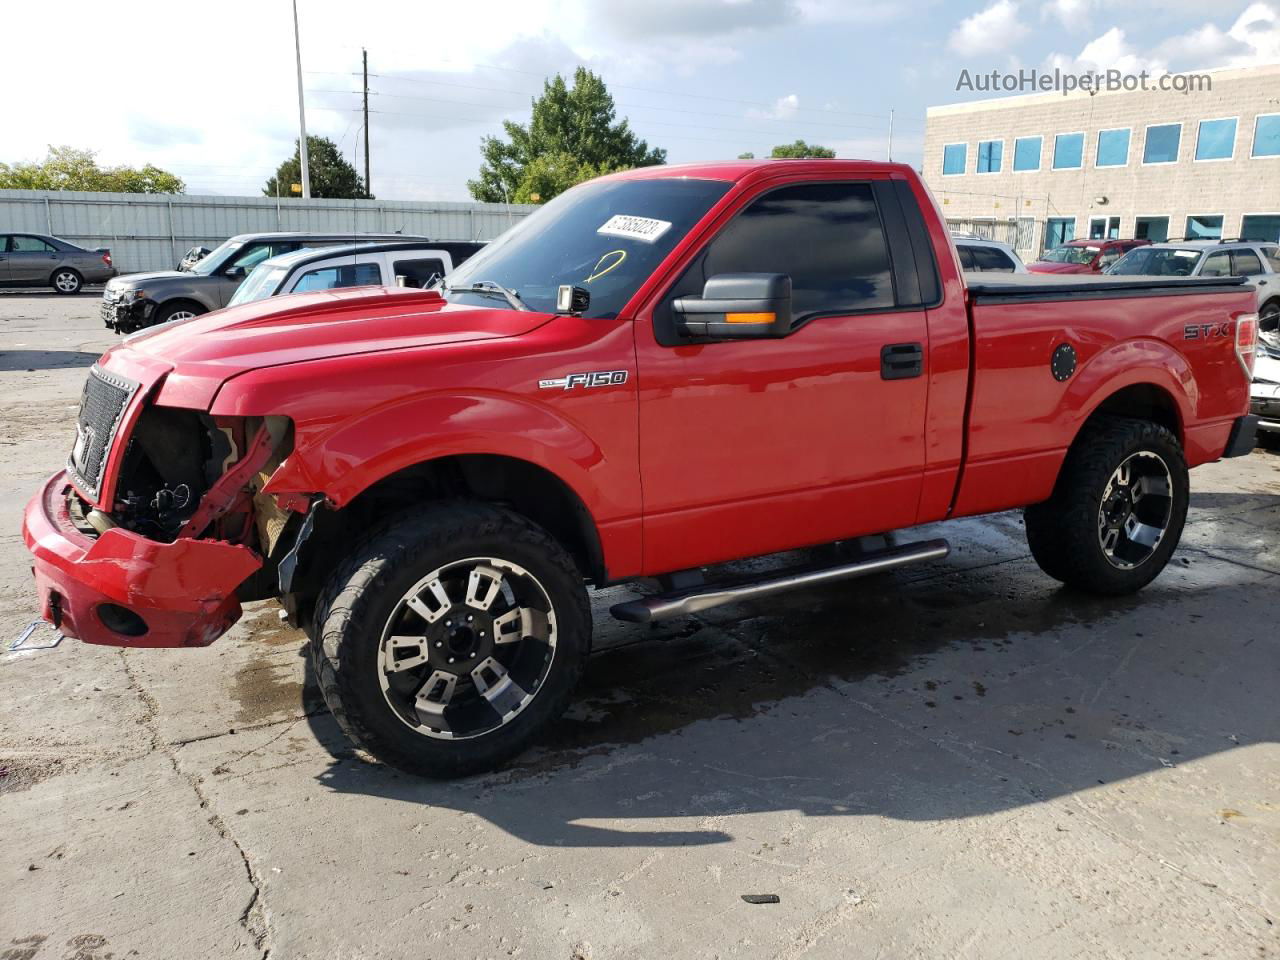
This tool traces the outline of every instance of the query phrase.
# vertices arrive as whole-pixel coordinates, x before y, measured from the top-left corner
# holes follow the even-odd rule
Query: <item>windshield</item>
[[[1191,276],[1202,252],[1198,249],[1183,249],[1140,247],[1132,250],[1109,267],[1105,272],[1111,275]]]
[[[236,305],[268,298],[274,295],[287,272],[286,267],[263,263],[253,269],[228,302],[228,306]]]
[[[244,241],[232,239],[224,242],[191,267],[191,272],[197,275],[207,276],[212,274],[238,250],[244,245]]]
[[[461,292],[457,288],[489,281],[514,291],[533,311],[555,312],[558,286],[571,283],[590,292],[590,303],[583,315],[596,318],[615,318],[656,266],[729,188],[729,182],[694,179],[665,179],[596,181],[575,187],[551,201],[465,262],[447,278],[443,290],[449,301],[503,308],[501,296]]]
[[[1102,249],[1097,246],[1059,246],[1045,253],[1041,260],[1047,262],[1073,264],[1089,264]]]

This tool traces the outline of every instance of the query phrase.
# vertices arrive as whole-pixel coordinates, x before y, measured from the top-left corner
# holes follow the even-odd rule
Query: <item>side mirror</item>
[[[792,281],[787,274],[742,273],[717,275],[706,281],[702,296],[677,298],[672,304],[678,332],[684,336],[729,339],[785,337],[791,332],[792,316]]]
[[[244,277],[246,272],[244,266],[231,266],[225,271],[224,276],[231,279],[239,279]]]

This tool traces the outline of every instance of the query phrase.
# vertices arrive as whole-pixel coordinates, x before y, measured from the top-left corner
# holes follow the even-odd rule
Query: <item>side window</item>
[[[893,308],[894,300],[888,247],[870,183],[820,183],[784,187],[759,196],[717,235],[690,269],[702,271],[698,289],[711,276],[734,273],[786,273],[792,278],[793,314],[797,321],[814,314]]]
[[[1099,259],[1099,267],[1103,268],[1115,262],[1122,254],[1122,250],[1117,247],[1110,249],[1102,254]]]
[[[1014,272],[1014,265],[1011,259],[1002,251],[996,248],[988,247],[974,247],[973,252],[973,257],[977,270],[985,272]]]
[[[1276,273],[1280,273],[1280,247],[1274,246],[1270,246],[1261,248],[1264,255],[1268,261],[1272,271]]]
[[[15,235],[11,236],[10,252],[51,253],[55,252],[55,248],[39,238],[23,235]]]
[[[1221,251],[1208,255],[1199,273],[1203,277],[1225,277],[1231,275],[1230,254],[1226,251]]]
[[[973,251],[973,247],[966,245],[958,245],[957,249],[962,268],[965,272],[970,272],[978,269],[975,265]]]
[[[376,263],[359,263],[317,268],[302,275],[291,291],[295,293],[367,285],[376,285],[382,283],[380,271]]]
[[[1240,248],[1231,251],[1232,265],[1232,276],[1256,276],[1264,273],[1260,259],[1254,251],[1246,248]]]
[[[423,258],[419,259],[394,261],[392,283],[395,276],[405,276],[407,287],[424,288],[430,285],[437,278],[445,276],[445,268],[442,258]]]

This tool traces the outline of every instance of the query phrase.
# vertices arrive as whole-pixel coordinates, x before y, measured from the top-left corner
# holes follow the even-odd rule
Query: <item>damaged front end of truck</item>
[[[28,505],[22,530],[31,554],[43,617],[64,634],[90,643],[142,647],[197,647],[211,644],[240,618],[242,600],[273,595],[280,541],[292,518],[310,506],[306,497],[279,499],[263,492],[269,478],[292,449],[293,427],[286,417],[229,417],[165,403],[161,387],[168,372],[147,361],[136,365],[110,355],[90,370],[82,395],[74,445],[65,469],[51,477]]]

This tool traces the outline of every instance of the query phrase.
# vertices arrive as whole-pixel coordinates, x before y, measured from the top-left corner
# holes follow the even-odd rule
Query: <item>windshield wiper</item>
[[[531,308],[527,306],[517,293],[493,281],[481,280],[465,286],[450,286],[446,281],[441,283],[441,292],[471,293],[490,296],[497,295],[505,299],[512,308],[521,311],[529,312]]]

